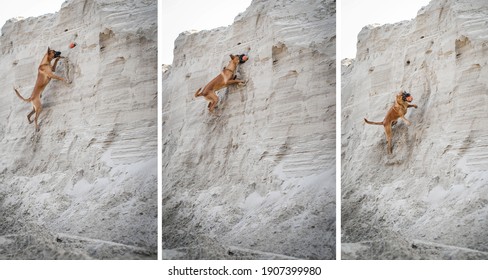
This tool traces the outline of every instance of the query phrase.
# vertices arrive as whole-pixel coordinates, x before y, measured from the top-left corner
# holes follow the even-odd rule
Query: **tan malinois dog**
[[[31,117],[35,112],[35,119],[34,117],[36,131],[39,131],[38,118],[42,110],[42,105],[40,99],[43,91],[50,81],[51,79],[55,79],[63,81],[67,83],[65,79],[54,74],[58,61],[61,57],[61,52],[49,49],[48,47],[47,53],[44,56],[38,68],[38,74],[35,86],[30,97],[26,99],[27,98],[22,97],[16,88],[14,86],[14,90],[18,97],[24,101],[29,102],[33,105],[33,109],[27,116],[29,123],[32,123]],[[51,62],[54,58],[54,64],[51,66]]]
[[[378,125],[383,125],[384,127],[387,140],[387,148],[388,154],[392,154],[392,146],[391,142],[392,138],[392,126],[396,124],[398,118],[401,118],[407,125],[411,125],[411,122],[404,117],[407,112],[407,108],[413,107],[417,108],[418,106],[414,104],[407,104],[413,101],[413,97],[405,91],[400,91],[396,96],[395,103],[389,110],[386,115],[382,122],[373,122],[369,121],[364,117],[364,121],[369,124]]]
[[[202,96],[209,102],[208,107],[210,113],[213,113],[216,105],[218,104],[219,98],[215,92],[219,90],[232,84],[240,83],[244,84],[246,82],[242,80],[235,80],[236,76],[234,74],[239,63],[243,63],[248,60],[247,55],[232,55],[231,53],[230,57],[231,59],[228,65],[223,69],[221,73],[208,83],[203,89],[199,88],[195,93],[195,97]]]

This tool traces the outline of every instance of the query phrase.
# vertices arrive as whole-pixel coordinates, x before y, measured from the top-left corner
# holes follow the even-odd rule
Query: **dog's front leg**
[[[246,84],[246,81],[242,80],[230,80],[226,83],[229,85],[234,84]]]
[[[409,127],[411,124],[412,123],[403,116],[401,116],[402,119]]]
[[[46,73],[48,77],[52,79],[56,79],[62,81],[66,83],[69,83],[66,81],[67,80],[63,78],[52,73]]]
[[[52,71],[55,72],[56,67],[59,60],[59,57],[55,59],[53,64],[51,68]]]
[[[412,108],[410,107],[418,108],[418,106],[414,104],[409,104],[407,108]]]

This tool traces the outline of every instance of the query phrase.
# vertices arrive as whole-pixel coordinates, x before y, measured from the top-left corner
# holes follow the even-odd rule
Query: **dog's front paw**
[[[418,108],[418,106],[416,105],[414,105],[414,108]]]

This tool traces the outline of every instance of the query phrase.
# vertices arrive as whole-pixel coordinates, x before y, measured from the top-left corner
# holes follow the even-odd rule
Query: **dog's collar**
[[[225,67],[224,68],[223,70],[225,71],[226,70],[232,72],[230,73],[234,73],[234,70],[229,69]]]

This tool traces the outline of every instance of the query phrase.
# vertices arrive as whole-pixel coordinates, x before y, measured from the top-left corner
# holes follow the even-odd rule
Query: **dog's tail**
[[[368,121],[365,117],[364,120],[367,124],[378,125],[383,125],[383,122],[374,122]]]
[[[193,96],[197,97],[201,96],[201,89],[203,88],[199,88],[195,93],[195,95]]]
[[[21,95],[14,86],[14,90],[17,96],[22,100],[26,102],[30,102],[31,101],[31,97],[27,98],[27,99],[21,96]]]

